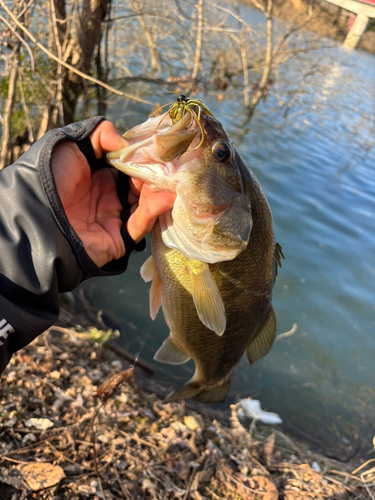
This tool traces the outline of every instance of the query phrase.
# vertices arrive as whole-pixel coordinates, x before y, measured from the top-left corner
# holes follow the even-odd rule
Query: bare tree
[[[305,19],[299,26],[292,22],[274,23],[274,5],[279,0],[252,0],[253,7],[263,12],[264,26],[255,26],[243,15],[244,7],[228,0],[129,0],[114,3],[110,0],[47,0],[17,0],[12,7],[0,0],[0,22],[4,23],[7,31],[2,36],[5,41],[0,47],[4,70],[2,79],[8,87],[7,97],[2,103],[2,139],[1,160],[3,167],[20,149],[15,143],[24,141],[25,147],[50,129],[96,113],[105,114],[107,107],[113,108],[137,101],[152,106],[164,98],[166,89],[193,95],[199,92],[216,92],[219,100],[243,94],[243,107],[250,119],[258,106],[270,95],[279,106],[288,110],[308,88],[313,76],[309,70],[312,61],[308,54],[323,45],[318,39],[304,33],[304,25],[310,21],[307,8]],[[283,95],[284,72],[279,69],[295,60],[302,78]],[[315,74],[324,69],[315,63]],[[38,62],[32,71],[34,59]]]

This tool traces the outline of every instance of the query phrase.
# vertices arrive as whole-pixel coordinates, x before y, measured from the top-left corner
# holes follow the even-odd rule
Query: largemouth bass
[[[150,292],[150,315],[154,319],[161,305],[170,334],[156,353],[154,359],[171,364],[183,364],[191,358],[195,361],[195,374],[187,384],[169,395],[165,401],[175,401],[192,398],[205,402],[219,402],[225,399],[229,390],[231,372],[245,351],[250,363],[254,363],[268,352],[275,338],[276,322],[271,302],[272,290],[282,255],[281,247],[275,242],[271,211],[265,196],[256,178],[237,151],[222,125],[216,120],[202,101],[187,99],[184,103],[180,100],[177,109],[175,104],[163,117],[152,118],[123,135],[131,143],[126,149],[106,155],[108,162],[123,172],[158,189],[177,193],[174,209],[160,216],[151,233],[152,255],[141,268],[141,274],[145,281],[152,281]]]

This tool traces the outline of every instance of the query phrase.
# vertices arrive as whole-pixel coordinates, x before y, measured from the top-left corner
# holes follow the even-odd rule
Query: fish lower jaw
[[[161,227],[163,243],[169,248],[178,251],[188,259],[194,259],[209,264],[214,264],[219,262],[232,260],[244,249],[230,248],[215,248],[211,247],[203,240],[196,239],[179,228],[175,222],[169,223],[163,215],[159,217]]]

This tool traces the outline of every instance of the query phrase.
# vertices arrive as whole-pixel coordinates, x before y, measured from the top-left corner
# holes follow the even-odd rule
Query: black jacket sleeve
[[[63,140],[74,140],[86,156],[92,169],[103,166],[100,160],[95,159],[89,137],[95,128],[105,118],[95,117],[47,133],[13,164],[0,172],[0,372],[4,370],[13,353],[26,345],[55,322],[59,313],[59,293],[71,290],[84,280],[94,276],[105,276],[122,273],[126,268],[129,255],[133,249],[142,250],[145,246],[144,241],[136,245],[127,234],[125,224],[122,231],[126,248],[126,255],[118,260],[112,262],[99,269],[86,252],[80,239],[68,221],[58,194],[51,169],[51,158],[54,147]],[[123,204],[122,220],[125,223],[130,213],[127,205],[128,180],[125,176],[118,179],[121,185],[120,200]]]

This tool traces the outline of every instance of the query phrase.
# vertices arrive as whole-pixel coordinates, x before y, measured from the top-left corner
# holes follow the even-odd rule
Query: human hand
[[[86,158],[75,143],[70,141],[64,141],[55,147],[52,157],[52,169],[58,192],[69,222],[80,238],[90,258],[100,267],[113,260],[117,260],[124,255],[126,250],[121,235],[122,222],[120,218],[122,207],[117,194],[117,170],[110,168],[100,169],[92,172]],[[136,181],[131,181],[128,200],[131,205],[131,215],[127,223],[128,233],[135,242],[139,242],[152,228],[158,215],[172,207],[175,199],[175,194],[155,192],[151,188]],[[96,157],[100,158],[109,151],[115,151],[125,147],[129,144],[118,132],[111,122],[104,121],[97,126],[90,138]]]

